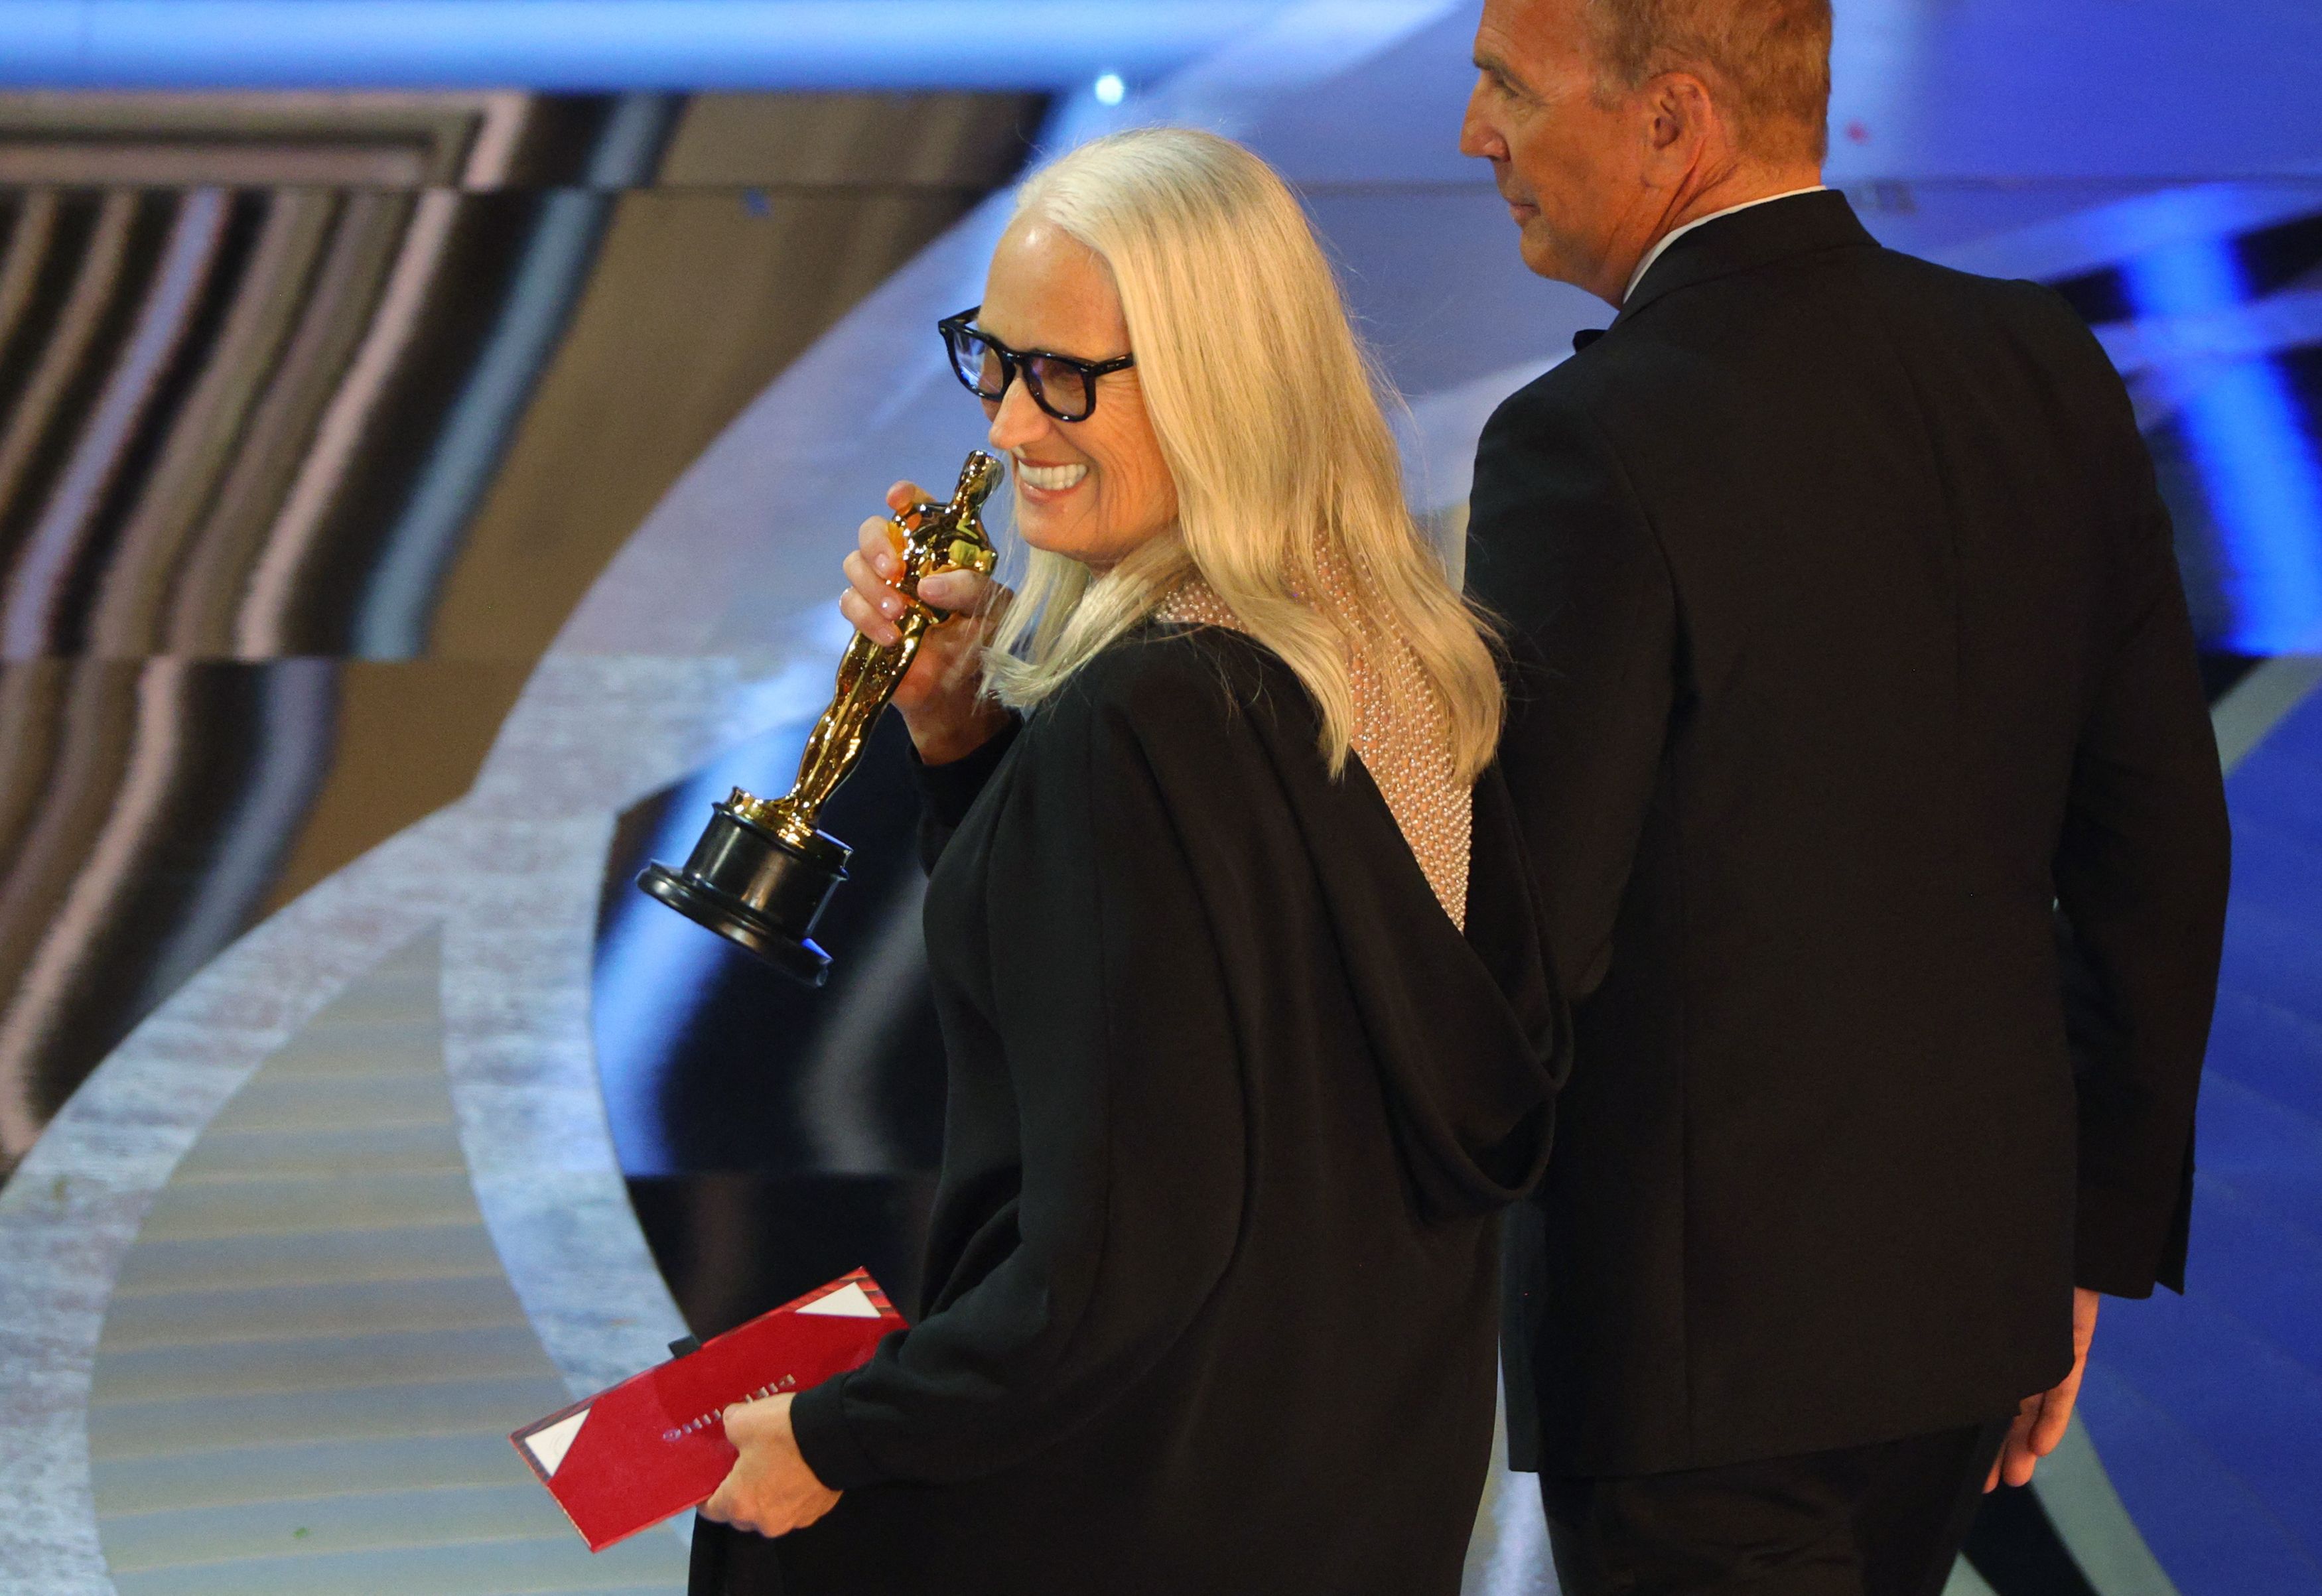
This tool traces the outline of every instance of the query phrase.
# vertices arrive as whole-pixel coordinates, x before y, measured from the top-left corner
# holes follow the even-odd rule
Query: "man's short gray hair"
[[[1608,86],[1632,90],[1659,73],[1682,69],[1700,74],[1739,125],[1735,131],[1746,154],[1773,160],[1821,156],[1826,151],[1833,14],[1830,0],[1584,0],[1584,8]]]

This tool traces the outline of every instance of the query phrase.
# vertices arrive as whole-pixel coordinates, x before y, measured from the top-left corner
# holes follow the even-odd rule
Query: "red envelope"
[[[867,1361],[882,1336],[905,1324],[867,1271],[858,1270],[673,1359],[515,1432],[510,1438],[595,1553],[707,1500],[723,1481],[738,1455],[724,1436],[721,1413],[732,1404],[818,1384]]]

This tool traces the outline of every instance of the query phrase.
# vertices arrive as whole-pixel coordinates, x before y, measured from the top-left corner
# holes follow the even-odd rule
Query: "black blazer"
[[[1968,277],[1878,247],[1835,192],[1779,200],[1702,226],[1670,246],[1604,335],[1502,406],[1482,438],[1471,512],[1470,588],[1511,624],[1517,660],[1504,763],[1554,923],[1553,951],[1576,1000],[1577,1056],[1548,1179],[1512,1237],[1510,1389],[1515,1459],[1571,1474],[1667,1471],[1870,1442],[1992,1418],[2066,1373],[2073,1282],[2129,1296],[2182,1281],[2194,1100],[2217,973],[2228,853],[2221,785],[2166,515],[2120,380],[2071,308],[2043,287]],[[2069,1044],[2058,920],[2082,953],[2097,999]]]
[[[772,1544],[788,1593],[1326,1591],[1344,1596],[1455,1596],[1493,1443],[1499,1302],[1497,1213],[1538,1179],[1568,1042],[1512,805],[1495,776],[1478,785],[1467,935],[1446,916],[1360,764],[1328,777],[1311,700],[1280,659],[1237,634],[1156,625],[1106,651],[1029,719],[943,852],[926,900],[927,947],[949,1067],[943,1172],[932,1211],[924,1314],[863,1368],[802,1394],[792,1409],[800,1447],[818,1477],[848,1493],[826,1520]]]

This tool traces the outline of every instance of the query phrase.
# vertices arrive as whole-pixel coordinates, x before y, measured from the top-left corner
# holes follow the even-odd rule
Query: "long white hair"
[[[1353,333],[1336,278],[1296,198],[1266,163],[1232,141],[1197,131],[1158,127],[1117,133],[1075,149],[1030,178],[1019,195],[1017,214],[1038,214],[1106,261],[1120,294],[1148,415],[1179,498],[1179,523],[1099,577],[1067,557],[1030,550],[1019,597],[1001,619],[984,661],[986,686],[1007,705],[1028,708],[1056,691],[1094,655],[1147,617],[1192,572],[1202,576],[1254,637],[1283,658],[1310,692],[1322,720],[1321,751],[1334,774],[1343,768],[1358,718],[1350,668],[1354,652],[1385,639],[1408,644],[1448,728],[1455,770],[1472,780],[1491,762],[1503,713],[1502,689],[1485,622],[1461,598],[1403,501],[1399,457],[1381,402],[1397,401]]]

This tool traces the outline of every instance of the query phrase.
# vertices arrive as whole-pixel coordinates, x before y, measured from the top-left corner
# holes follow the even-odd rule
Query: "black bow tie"
[[[1583,351],[1603,336],[1608,329],[1585,329],[1575,333],[1573,339],[1573,347],[1576,353]]]

